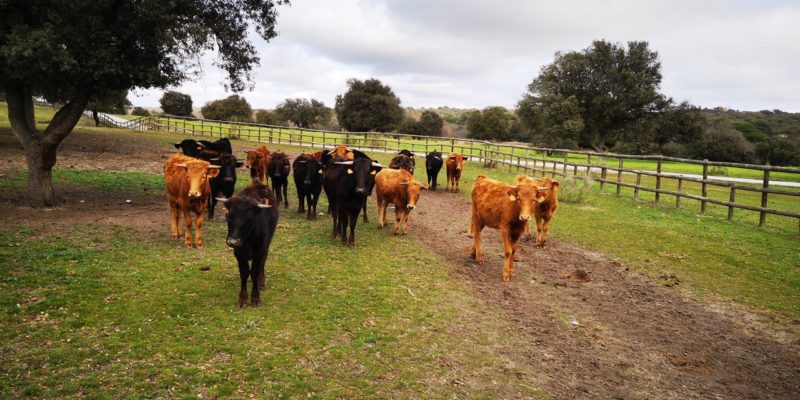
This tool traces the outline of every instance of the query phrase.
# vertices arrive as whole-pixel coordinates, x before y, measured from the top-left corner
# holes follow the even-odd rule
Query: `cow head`
[[[243,165],[242,161],[237,161],[235,156],[228,154],[222,154],[215,158],[210,160],[212,164],[220,167],[218,177],[219,180],[226,182],[236,182],[236,169]]]
[[[410,157],[403,154],[401,154],[394,157],[390,162],[389,168],[396,169],[402,169],[407,171],[413,174],[414,169],[414,165],[412,160]]]
[[[406,186],[407,194],[407,209],[411,210],[415,209],[416,203],[419,198],[421,190],[426,190],[429,188],[428,185],[423,184],[419,182],[412,180],[408,180],[410,181],[401,182],[400,185]]]
[[[469,159],[470,158],[459,153],[451,153],[448,157],[448,165],[455,165],[455,169],[459,171],[463,170],[463,163],[464,161]]]
[[[303,165],[304,170],[303,180],[303,184],[307,185],[311,185],[315,181],[321,178],[324,171],[322,162],[319,160],[313,157],[313,155],[301,154],[296,160],[296,162]]]
[[[271,154],[271,158],[268,165],[268,173],[270,176],[277,177],[283,176],[284,174],[288,172],[287,166],[289,161],[289,158],[287,154],[280,151],[276,151]]]
[[[534,184],[525,183],[517,186],[512,186],[507,190],[506,194],[510,202],[514,202],[518,204],[520,209],[519,215],[519,219],[525,221],[530,220],[534,205],[543,202],[547,197],[547,192],[546,188],[540,187]]]
[[[202,195],[203,191],[207,184],[208,180],[218,175],[220,166],[211,165],[209,162],[199,160],[174,165],[185,170],[186,172],[186,178],[189,183],[189,187],[188,196],[191,198],[198,198]]]
[[[356,185],[356,193],[360,195],[367,196],[371,193],[374,182],[374,176],[382,169],[382,165],[368,158],[359,157],[351,161],[338,161],[334,164],[347,166],[346,173],[354,176]]]
[[[434,163],[438,162],[438,165],[441,166],[442,158],[442,154],[438,151],[432,151],[426,155],[426,168],[430,169],[431,168],[433,167]]]
[[[252,230],[252,225],[260,213],[272,206],[266,198],[261,202],[249,197],[234,196],[233,198],[228,199],[221,197],[216,199],[223,203],[226,211],[227,218],[228,232],[226,240],[226,244],[233,248],[237,248],[243,245],[243,236]]]
[[[180,142],[174,144],[175,148],[180,150],[185,155],[191,157],[199,158],[200,154],[205,148],[202,144],[192,139],[185,139]]]

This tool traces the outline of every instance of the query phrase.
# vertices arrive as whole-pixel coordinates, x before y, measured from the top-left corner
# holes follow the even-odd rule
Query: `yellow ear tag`
[[[351,169],[347,169],[347,173],[349,174],[353,174],[353,170]]]
[[[374,171],[371,171],[371,175],[376,175],[376,171],[372,170]]]
[[[319,174],[323,174],[323,170],[321,169],[319,170],[318,171]]]
[[[509,200],[509,201],[514,202],[516,201],[516,197],[512,195],[510,195],[508,196]]]

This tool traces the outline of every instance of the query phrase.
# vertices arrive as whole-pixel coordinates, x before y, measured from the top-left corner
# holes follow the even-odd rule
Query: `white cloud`
[[[579,50],[588,47],[595,38],[623,42],[645,39],[660,56],[664,78],[661,90],[668,96],[706,107],[722,106],[752,110],[780,108],[789,111],[800,111],[800,81],[796,74],[800,67],[800,52],[793,49],[800,40],[800,6],[788,1],[749,2],[745,1],[566,1],[562,2],[528,1],[493,1],[351,0],[335,1],[297,1],[290,8],[282,8],[278,23],[280,36],[268,44],[256,40],[263,64],[254,71],[255,90],[242,94],[257,108],[271,108],[288,97],[314,97],[332,107],[335,96],[345,91],[347,78],[377,78],[390,85],[406,106],[428,106],[483,107],[494,105],[513,107],[528,84],[557,51]],[[222,72],[207,64],[203,79],[183,84],[177,89],[191,94],[197,105],[224,96]],[[143,97],[132,99],[134,103],[156,107],[161,91],[142,91]]]

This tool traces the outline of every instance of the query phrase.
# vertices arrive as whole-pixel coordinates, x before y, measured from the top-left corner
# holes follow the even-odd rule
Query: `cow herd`
[[[186,139],[174,145],[181,151],[168,159],[164,168],[167,198],[171,215],[171,237],[180,237],[180,217],[183,216],[185,228],[184,239],[186,247],[202,247],[202,228],[206,213],[212,220],[216,203],[221,202],[224,206],[228,230],[226,244],[234,250],[240,272],[241,286],[237,305],[241,308],[247,304],[247,281],[251,279],[250,305],[260,304],[260,292],[264,287],[264,267],[271,242],[278,223],[280,205],[289,208],[288,194],[289,176],[293,177],[298,199],[298,213],[305,213],[308,220],[316,219],[318,199],[323,189],[328,201],[328,213],[332,219],[331,239],[340,239],[342,246],[355,246],[355,231],[359,215],[363,211],[363,222],[367,222],[367,199],[375,192],[379,229],[387,225],[386,213],[390,205],[395,209],[394,235],[407,235],[409,214],[416,206],[422,190],[436,190],[438,175],[442,167],[446,167],[447,180],[446,191],[460,191],[460,178],[466,157],[457,153],[450,153],[445,160],[439,151],[428,152],[425,162],[427,184],[414,180],[415,154],[404,149],[394,157],[386,168],[363,152],[343,146],[308,154],[302,153],[292,161],[289,155],[280,151],[270,151],[265,145],[246,152],[245,162],[237,160],[228,139],[210,141]],[[472,214],[470,230],[474,243],[468,254],[483,265],[480,243],[481,230],[487,226],[499,230],[503,239],[505,262],[503,272],[504,282],[515,274],[513,260],[518,241],[523,237],[531,238],[530,220],[533,215],[537,225],[536,246],[545,245],[550,220],[558,205],[557,194],[559,182],[548,179],[537,180],[520,175],[511,186],[479,175],[472,190]],[[245,166],[250,172],[251,183],[235,194],[236,170]],[[191,236],[193,223],[195,227],[194,241]]]

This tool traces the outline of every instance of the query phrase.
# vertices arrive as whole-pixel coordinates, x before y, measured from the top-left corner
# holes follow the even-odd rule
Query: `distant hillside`
[[[771,137],[800,138],[800,113],[790,113],[779,110],[764,110],[755,112],[747,111],[739,111],[719,107],[712,109],[703,109],[702,112],[708,119],[710,123],[719,122],[729,123],[735,129],[741,132],[750,142],[757,142]]]
[[[445,123],[443,130],[443,136],[450,137],[456,137],[465,138],[468,132],[466,128],[467,115],[468,113],[476,110],[477,109],[462,109],[443,106],[444,107],[430,108],[417,108],[409,107],[405,108],[406,115],[418,120],[424,111],[433,111],[437,113],[441,116]]]

